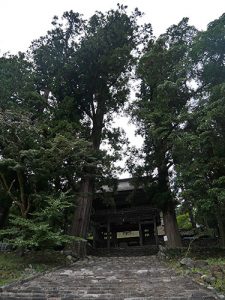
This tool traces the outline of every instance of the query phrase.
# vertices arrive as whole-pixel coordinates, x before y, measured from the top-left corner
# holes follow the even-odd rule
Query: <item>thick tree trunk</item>
[[[72,227],[71,229],[71,233],[73,236],[81,238],[82,240],[75,241],[73,244],[73,249],[72,249],[75,255],[79,257],[83,257],[86,256],[86,241],[89,224],[91,212],[93,196],[93,180],[89,177],[88,176],[83,179],[83,181],[81,185],[80,195],[78,199],[78,205],[75,209],[75,210]]]
[[[216,206],[216,215],[218,226],[220,238],[220,243],[221,247],[225,247],[225,231],[223,219],[221,212],[221,206],[217,205]]]
[[[2,229],[6,223],[8,218],[9,212],[9,207],[5,207],[1,206],[0,209],[0,229]]]
[[[90,221],[94,188],[94,183],[95,167],[88,170],[89,175],[84,177],[81,187],[80,191],[80,195],[78,201],[78,205],[75,209],[75,212],[72,227],[71,234],[75,236],[84,239],[82,240],[74,242],[73,247],[73,251],[76,256],[81,257],[86,257],[86,243],[85,239],[87,238],[88,229]],[[99,100],[97,108],[95,112],[94,105],[93,106],[93,119],[92,117],[93,125],[91,137],[91,140],[94,152],[99,150],[101,142],[102,134],[103,123],[104,113],[104,101]]]
[[[174,200],[172,196],[170,188],[169,179],[168,168],[166,160],[161,159],[163,160],[162,161],[159,168],[158,166],[159,185],[160,191],[162,194],[163,199],[164,197],[163,211],[163,215],[166,237],[167,235],[167,241],[166,243],[169,248],[174,248],[181,247],[182,245],[180,234],[178,228],[175,211],[175,205]],[[165,153],[164,156],[165,158]]]
[[[175,210],[174,206],[171,204],[172,205],[168,205],[166,210],[164,210],[163,215],[165,230],[165,231],[167,238],[167,244],[168,248],[174,248],[181,247],[182,245],[180,234],[178,228],[176,217]]]

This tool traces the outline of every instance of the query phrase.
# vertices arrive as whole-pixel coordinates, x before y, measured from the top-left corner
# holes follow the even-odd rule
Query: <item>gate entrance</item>
[[[130,181],[132,179],[124,179],[119,181],[118,187],[116,193],[112,194],[114,201],[113,200],[114,205],[108,208],[104,207],[102,200],[102,195],[97,194],[97,196],[93,203],[93,208],[94,212],[92,216],[91,225],[92,223],[93,245],[94,248],[108,248],[127,247],[149,245],[158,245],[159,241],[158,231],[157,229],[161,224],[159,209],[152,206],[151,200],[142,187],[134,187]],[[110,190],[106,192],[110,194]]]

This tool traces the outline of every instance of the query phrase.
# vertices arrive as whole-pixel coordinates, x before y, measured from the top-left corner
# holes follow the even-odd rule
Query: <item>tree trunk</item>
[[[216,211],[216,215],[218,226],[220,238],[220,243],[221,247],[225,247],[225,232],[223,218],[221,212],[221,206],[219,205],[215,205]]]
[[[168,168],[166,160],[162,158],[165,157],[165,153],[164,155],[161,159],[161,164],[159,164],[158,171],[159,182],[160,194],[161,192],[163,199],[164,197],[163,211],[163,215],[166,237],[167,235],[167,246],[170,248],[174,248],[181,247],[182,245],[180,234],[178,228],[175,211],[175,205],[173,197],[171,193],[170,185],[169,180]]]
[[[196,227],[196,225],[195,218],[193,212],[193,208],[191,204],[189,202],[188,204],[188,211],[191,224],[193,229],[197,228]]]
[[[75,212],[72,227],[71,234],[75,236],[84,239],[79,241],[74,242],[73,247],[73,251],[76,256],[81,257],[86,257],[86,241],[90,220],[94,188],[94,176],[96,171],[95,167],[93,167],[87,171],[89,175],[84,177],[83,181],[81,186],[80,195],[78,199],[78,205],[75,209]],[[104,113],[104,101],[99,100],[97,108],[95,112],[94,105],[93,106],[93,119],[92,117],[93,125],[91,137],[91,140],[94,152],[98,151],[100,147],[102,137],[102,133]]]
[[[93,180],[88,176],[83,179],[83,181],[81,185],[80,195],[78,199],[78,205],[75,209],[75,210],[72,227],[71,229],[71,233],[73,236],[81,238],[82,240],[75,241],[73,244],[73,249],[72,249],[75,255],[79,257],[85,257],[86,255],[86,241],[89,224],[91,212],[93,196]]]
[[[168,248],[173,248],[182,247],[182,244],[180,234],[178,228],[176,217],[175,210],[174,206],[172,204],[167,206],[167,209],[164,210],[163,215],[165,230],[165,231],[167,238],[167,244]]]
[[[1,206],[0,209],[0,228],[1,230],[4,226],[8,218],[9,212],[9,207],[5,207]]]

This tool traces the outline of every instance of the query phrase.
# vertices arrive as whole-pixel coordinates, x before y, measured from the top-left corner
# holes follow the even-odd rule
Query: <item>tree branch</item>
[[[11,183],[9,188],[8,191],[10,193],[12,188],[15,181],[15,178]]]
[[[25,200],[24,187],[22,174],[21,173],[19,169],[17,172],[17,174],[19,185],[20,192],[21,208],[21,212],[23,216],[27,215],[25,214],[26,210],[26,204]]]
[[[9,189],[8,185],[6,181],[5,177],[3,173],[0,173],[1,178],[3,187],[4,190],[5,188],[5,191],[8,191]]]

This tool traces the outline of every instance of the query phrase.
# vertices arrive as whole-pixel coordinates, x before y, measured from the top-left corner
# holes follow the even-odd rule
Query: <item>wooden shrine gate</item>
[[[92,219],[93,245],[94,248],[103,248],[120,247],[122,244],[127,246],[148,245],[154,245],[158,246],[158,237],[157,226],[161,225],[160,219],[159,210],[148,206],[140,206],[136,207],[119,209],[112,209],[98,210],[93,214]],[[130,232],[134,232],[137,235],[127,237],[125,235]],[[117,235],[120,233],[122,237]]]

